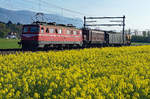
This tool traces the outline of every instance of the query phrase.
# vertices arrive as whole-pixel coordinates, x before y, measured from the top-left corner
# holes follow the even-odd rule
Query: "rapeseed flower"
[[[150,97],[150,46],[138,46],[134,47],[120,47],[114,48],[116,47],[104,48],[92,48],[77,50],[62,51],[36,52],[35,53],[29,52],[21,53],[6,55],[0,55],[0,98],[31,99],[38,99],[42,98],[49,99],[94,99],[131,99],[129,98],[137,99],[141,98],[145,99],[149,99]]]

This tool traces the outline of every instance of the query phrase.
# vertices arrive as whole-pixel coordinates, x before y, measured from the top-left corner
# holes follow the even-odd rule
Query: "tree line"
[[[7,22],[9,23],[0,22],[0,38],[5,38],[8,34],[12,32],[17,34],[15,35],[18,37],[19,37],[21,33],[22,29],[22,25],[19,23],[15,24],[10,21]]]
[[[131,41],[134,42],[148,43],[150,43],[150,31],[142,31],[142,35],[137,35],[137,31],[135,31],[135,35],[132,35],[132,37]]]
[[[12,33],[16,33],[16,35],[19,39],[20,37],[20,35],[22,31],[22,24],[19,23],[15,24],[10,21],[6,22],[8,23],[0,22],[0,38],[5,38],[8,34],[14,32]],[[150,31],[144,31],[143,30],[142,35],[137,35],[138,33],[138,31],[134,31],[134,34],[136,35],[132,35],[132,37],[131,41],[133,42],[137,42],[150,43]],[[128,30],[124,31],[129,34],[131,34],[131,30],[130,29]]]

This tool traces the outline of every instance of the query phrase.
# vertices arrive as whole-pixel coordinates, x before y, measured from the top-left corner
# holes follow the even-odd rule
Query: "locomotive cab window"
[[[27,26],[29,27],[24,27],[23,30],[24,33],[31,32],[31,33],[35,33],[39,32],[39,28],[38,27],[30,26],[31,27]]]
[[[28,27],[24,27],[23,30],[24,33],[28,32],[29,28]]]
[[[30,32],[33,32],[31,33],[36,32],[34,33],[38,32],[38,27],[30,27]]]
[[[44,28],[42,26],[41,31],[41,33],[44,33]]]

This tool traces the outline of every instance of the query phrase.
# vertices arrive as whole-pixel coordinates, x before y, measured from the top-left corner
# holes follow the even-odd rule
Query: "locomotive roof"
[[[40,22],[41,23],[37,22],[39,23],[35,22],[31,24],[27,24],[23,26],[38,26],[42,25],[45,26],[49,26],[60,27],[71,28],[76,29],[80,29],[78,28],[77,28],[71,24],[66,24],[68,25],[62,24],[57,24],[54,22],[52,23]]]
[[[120,32],[110,31],[98,29],[94,29],[86,28],[82,28],[84,29],[92,31],[98,31],[105,32],[111,34],[123,34]]]
[[[107,33],[116,34],[123,34],[121,32],[117,32],[111,31],[106,31]]]

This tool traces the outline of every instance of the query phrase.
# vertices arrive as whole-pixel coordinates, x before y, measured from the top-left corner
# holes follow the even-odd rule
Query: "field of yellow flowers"
[[[150,98],[150,46],[138,46],[136,47],[122,47],[116,48],[112,47],[108,48],[93,48],[78,50],[62,51],[54,52],[56,51],[44,52],[39,52],[31,53],[33,52],[22,53],[7,55],[0,55],[0,99],[11,98],[32,99],[40,98],[45,99],[49,98],[54,99],[64,99],[62,98],[69,99],[104,99],[135,99],[139,98],[141,99]]]

